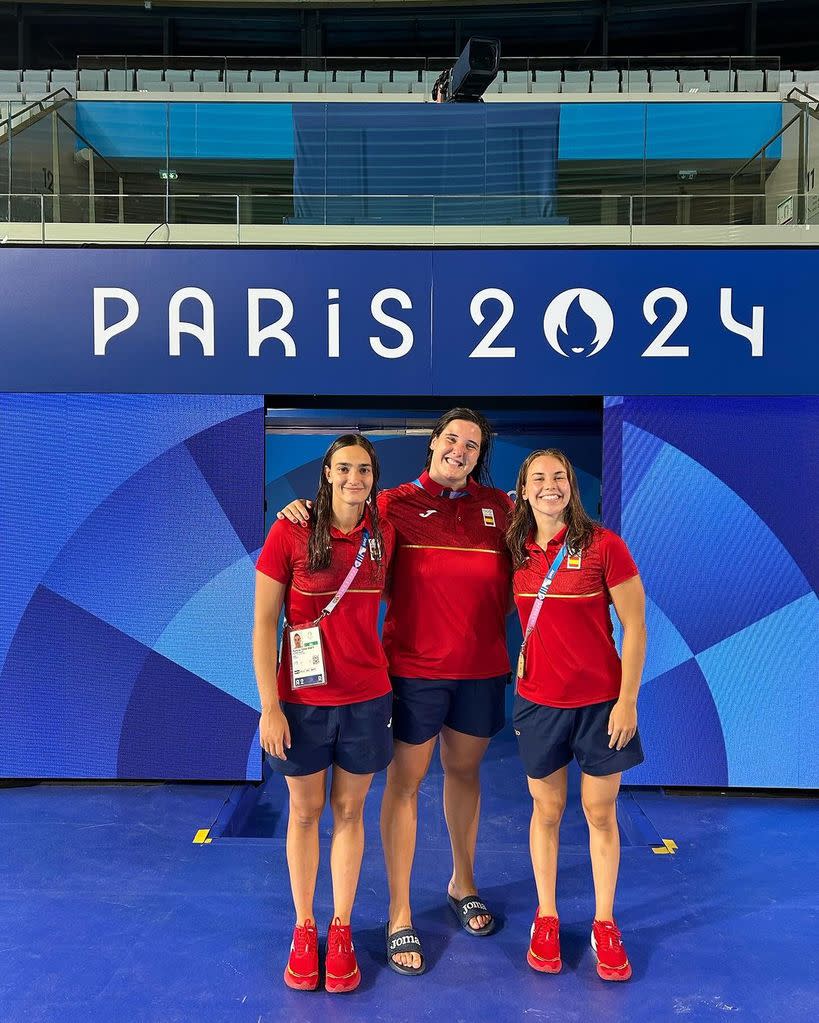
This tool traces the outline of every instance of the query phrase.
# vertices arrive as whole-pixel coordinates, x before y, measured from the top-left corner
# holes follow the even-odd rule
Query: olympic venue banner
[[[364,250],[8,249],[0,247],[0,390],[21,392],[441,395],[528,396],[580,394],[679,395],[781,395],[815,393],[819,376],[815,299],[819,253],[812,249],[602,249]]]

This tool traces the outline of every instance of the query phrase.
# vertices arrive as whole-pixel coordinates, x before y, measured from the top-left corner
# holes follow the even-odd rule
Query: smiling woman
[[[257,563],[254,639],[254,662],[262,707],[259,738],[274,770],[286,777],[289,793],[287,856],[297,923],[283,980],[291,989],[314,990],[319,980],[318,948],[313,903],[319,859],[319,820],[325,800],[327,773],[332,764],[330,798],[334,819],[331,859],[334,908],[327,939],[324,987],[331,992],[353,991],[361,980],[351,937],[350,920],[364,848],[363,805],[375,772],[385,769],[392,756],[392,698],[386,660],[377,632],[379,603],[394,548],[393,528],[381,521],[376,503],[379,468],[376,452],[366,437],[351,433],[338,438],[323,456],[313,524],[307,532],[284,520],[273,524]],[[284,605],[287,624],[280,663],[276,650],[277,624]]]
[[[596,907],[591,943],[598,960],[597,973],[606,981],[626,981],[633,973],[612,913],[619,865],[619,834],[616,816],[616,800],[623,771],[642,762],[643,754],[637,729],[637,695],[645,657],[645,599],[637,568],[622,538],[591,520],[581,505],[575,472],[567,456],[557,449],[533,451],[523,462],[518,475],[515,507],[507,537],[515,571],[513,589],[524,635],[519,662],[513,723],[533,802],[530,848],[539,900],[526,959],[532,968],[543,973],[558,973],[562,967],[555,891],[560,820],[566,803],[568,763],[576,757],[582,772],[581,797],[589,829]],[[622,664],[613,640],[609,606],[612,602],[623,627]]]

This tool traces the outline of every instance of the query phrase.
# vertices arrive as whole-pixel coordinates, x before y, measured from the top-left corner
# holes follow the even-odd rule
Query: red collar
[[[565,540],[567,529],[565,525],[548,543],[546,547],[551,548],[555,547],[559,548]],[[526,549],[530,551],[542,551],[542,548],[535,542],[535,533],[530,533],[525,542]]]
[[[425,468],[416,482],[427,492],[433,496],[438,497],[446,497],[448,498],[454,494],[463,494],[465,491],[454,491],[450,488],[444,487],[433,481]],[[479,486],[470,476],[467,481],[465,493],[473,496],[478,492]]]
[[[345,533],[339,530],[338,528],[331,524],[330,529],[330,534],[333,539],[339,539],[343,540],[354,539],[360,544],[360,535],[366,527],[372,533],[371,516],[369,506],[365,506],[365,511],[361,520],[350,533]]]

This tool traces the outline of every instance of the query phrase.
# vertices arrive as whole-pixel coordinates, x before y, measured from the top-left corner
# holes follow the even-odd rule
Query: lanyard
[[[567,552],[566,543],[561,546],[540,587],[529,616],[523,640],[524,647],[535,626],[547,594],[555,575]]]
[[[361,545],[358,550],[353,564],[344,580],[336,593],[322,611],[317,621],[320,621],[331,613],[335,608],[352,584],[363,562],[366,552],[369,540],[369,531],[364,529]]]

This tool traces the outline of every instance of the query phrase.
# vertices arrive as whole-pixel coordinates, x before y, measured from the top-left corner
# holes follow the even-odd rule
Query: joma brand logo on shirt
[[[419,513],[419,517],[426,518],[436,513],[437,509],[430,509],[423,512]]]

